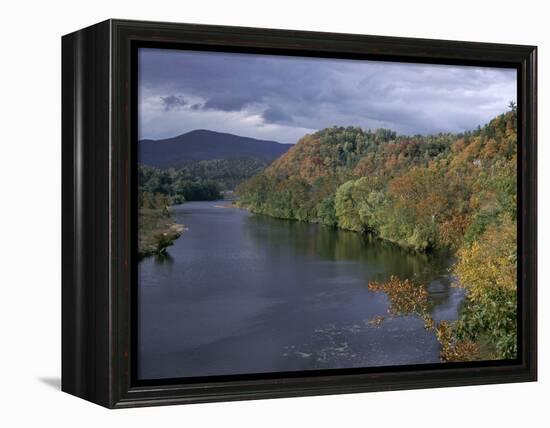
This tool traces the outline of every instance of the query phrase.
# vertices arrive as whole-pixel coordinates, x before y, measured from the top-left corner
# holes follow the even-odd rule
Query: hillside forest
[[[441,357],[443,361],[460,361],[517,358],[517,291],[516,287],[517,237],[516,221],[517,215],[517,115],[515,105],[511,103],[509,111],[495,118],[487,125],[463,134],[441,134],[426,136],[400,136],[389,130],[366,131],[358,127],[332,127],[304,136],[299,142],[262,172],[237,186],[238,204],[253,212],[279,218],[318,223],[359,233],[367,233],[413,251],[451,251],[457,258],[452,270],[457,286],[465,287],[466,297],[457,322],[435,324],[427,318],[425,328],[434,328],[441,343]],[[386,284],[369,283],[370,290],[386,292],[389,297],[405,303],[406,312],[424,316],[421,303],[414,302],[415,298],[422,300],[425,293],[416,293],[426,285],[416,283],[412,288],[408,278],[393,278]],[[417,290],[404,296],[398,292]]]

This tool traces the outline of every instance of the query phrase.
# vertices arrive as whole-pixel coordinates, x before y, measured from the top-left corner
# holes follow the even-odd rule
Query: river
[[[424,322],[417,316],[391,316],[387,313],[389,302],[385,294],[368,290],[368,281],[386,281],[391,275],[414,279],[428,286],[431,315],[435,321],[456,319],[463,296],[463,290],[451,286],[452,278],[448,271],[451,261],[448,256],[413,254],[392,245],[356,233],[329,229],[323,226],[254,215],[239,208],[222,208],[226,201],[189,202],[172,208],[174,220],[189,228],[168,250],[167,258],[146,258],[138,264],[138,378],[148,379],[399,365],[439,362],[439,346],[433,330],[424,330]],[[385,316],[379,327],[369,321],[378,316]]]

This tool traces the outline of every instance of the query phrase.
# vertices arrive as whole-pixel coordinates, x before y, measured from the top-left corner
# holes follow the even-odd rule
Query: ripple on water
[[[401,364],[410,364],[430,362],[438,362],[436,358],[428,356],[430,347],[437,346],[434,333],[430,331],[424,331],[423,334],[418,335],[418,323],[423,322],[413,317],[385,317],[381,327],[367,318],[355,323],[338,325],[332,322],[320,328],[316,328],[308,341],[300,344],[285,346],[283,352],[283,356],[290,359],[300,359],[307,360],[309,364],[309,369],[316,369],[375,366],[380,366],[388,364],[388,340],[393,341],[396,346],[402,345],[409,346],[411,333],[420,336],[416,341],[417,348],[409,350],[408,356],[402,359]],[[393,356],[390,363],[395,364]]]

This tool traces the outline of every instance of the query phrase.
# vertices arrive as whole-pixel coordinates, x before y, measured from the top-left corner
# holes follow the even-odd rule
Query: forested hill
[[[399,136],[388,130],[366,131],[357,127],[335,127],[325,129],[304,137],[285,154],[271,164],[264,172],[241,184],[238,190],[242,204],[254,212],[266,214],[276,217],[315,222],[361,232],[369,231],[406,247],[422,250],[438,247],[458,247],[465,237],[472,238],[484,230],[487,222],[494,221],[506,212],[510,216],[515,216],[516,172],[516,114],[515,109],[495,118],[485,126],[463,134],[442,134],[427,136]]]
[[[236,159],[257,159],[263,162],[269,163],[284,153],[291,147],[287,144],[282,144],[274,141],[262,140],[206,130],[195,130],[175,137],[161,140],[139,140],[139,164],[160,168],[175,168],[186,166],[186,162],[219,159],[231,160]]]
[[[484,127],[460,135],[442,134],[431,136],[404,137],[387,130],[371,132],[354,127],[326,129],[305,137],[269,167],[237,187],[239,203],[253,212],[281,218],[313,222],[361,233],[367,232],[407,248],[423,251],[439,248],[448,248],[457,254],[453,271],[460,285],[466,288],[466,298],[458,321],[439,326],[437,335],[442,345],[442,358],[446,361],[462,361],[516,358],[517,354],[517,201],[517,117],[515,105],[511,104],[512,110],[497,117]],[[405,282],[393,279],[398,285],[414,279],[405,278]]]

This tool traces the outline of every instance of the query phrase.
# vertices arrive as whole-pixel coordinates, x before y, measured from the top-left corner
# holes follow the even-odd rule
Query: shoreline
[[[139,260],[152,256],[165,254],[167,247],[171,246],[187,229],[185,225],[174,222],[169,211],[164,210],[152,209],[142,210],[138,211],[138,244],[137,255]]]

